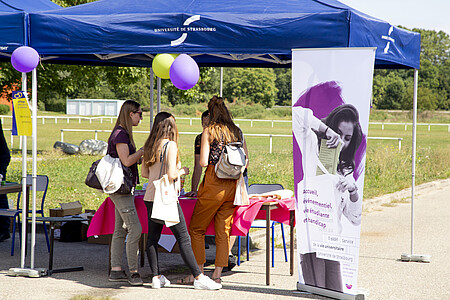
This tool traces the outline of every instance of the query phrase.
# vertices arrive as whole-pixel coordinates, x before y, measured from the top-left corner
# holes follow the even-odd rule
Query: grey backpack
[[[239,179],[240,175],[244,172],[246,163],[246,156],[241,142],[233,142],[224,146],[218,162],[215,167],[215,171],[218,178],[225,179]]]

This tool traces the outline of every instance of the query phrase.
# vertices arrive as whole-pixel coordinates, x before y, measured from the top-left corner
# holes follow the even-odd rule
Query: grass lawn
[[[73,156],[67,155],[53,149],[53,144],[61,139],[61,129],[84,129],[111,130],[114,124],[97,120],[92,122],[72,120],[68,123],[64,118],[56,123],[52,120],[46,120],[44,124],[38,119],[38,174],[47,174],[50,180],[46,204],[46,208],[58,207],[60,202],[67,202],[79,200],[85,209],[97,209],[106,196],[86,186],[84,182],[91,163],[101,157],[79,155]],[[397,141],[368,140],[364,192],[364,197],[368,198],[397,191],[409,187],[411,183],[412,132],[410,125],[406,132],[404,125],[394,126],[390,125],[381,130],[381,125],[370,125],[369,136],[378,137],[403,137],[402,148],[399,152]],[[286,188],[293,189],[292,137],[273,137],[273,153],[269,154],[269,137],[246,137],[250,155],[249,183],[280,183]],[[416,184],[450,177],[450,134],[445,126],[432,126],[430,132],[426,126],[419,126],[417,133]],[[247,121],[237,121],[245,134],[291,134],[291,123],[275,123],[273,128],[271,122],[254,122],[252,128]],[[195,135],[180,135],[180,149],[182,164],[193,170],[193,146]],[[8,168],[8,181],[21,181],[21,154],[19,148],[19,139],[14,137],[13,158]],[[64,132],[64,141],[78,145],[82,140],[94,138],[94,132]],[[200,120],[194,120],[192,127],[188,120],[181,119],[177,121],[179,132],[201,132]],[[150,131],[149,115],[145,115],[142,123],[134,131]],[[149,133],[135,133],[135,140],[138,147],[143,145]],[[110,133],[98,133],[98,139],[106,141]],[[11,120],[4,118],[3,128],[11,128]],[[28,157],[31,157],[31,137],[27,143],[29,151]],[[190,191],[190,176],[187,176],[185,185]],[[10,147],[10,133],[5,131],[6,139]],[[31,173],[31,159],[28,164],[28,172]],[[147,182],[141,179],[141,183]]]

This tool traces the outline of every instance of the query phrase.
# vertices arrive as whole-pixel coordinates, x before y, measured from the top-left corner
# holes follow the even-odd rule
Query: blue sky
[[[414,28],[419,28],[439,31],[442,30],[450,35],[450,0],[337,0],[347,5],[379,19],[386,21],[393,25],[401,25],[411,29]]]

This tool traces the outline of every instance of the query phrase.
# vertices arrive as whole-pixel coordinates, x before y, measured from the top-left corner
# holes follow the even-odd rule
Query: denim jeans
[[[183,260],[190,270],[192,274],[196,277],[201,274],[201,272],[196,261],[193,253],[190,239],[182,210],[180,205],[178,202],[178,210],[180,222],[178,224],[168,227],[173,233],[179,245],[181,255]],[[158,242],[160,238],[163,227],[163,224],[155,222],[151,219],[151,217],[153,206],[153,202],[149,201],[145,201],[148,213],[148,232],[147,255],[152,272],[152,276],[160,275],[158,261]]]
[[[132,271],[138,270],[138,254],[139,242],[141,235],[142,229],[134,203],[134,196],[131,194],[115,194],[110,194],[110,198],[115,206],[115,227],[111,243],[111,267],[122,267],[123,250],[125,245],[125,240],[127,237],[126,248],[126,252],[129,270]]]

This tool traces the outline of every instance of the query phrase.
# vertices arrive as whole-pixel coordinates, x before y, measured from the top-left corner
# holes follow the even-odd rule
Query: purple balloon
[[[181,54],[175,59],[170,68],[170,78],[175,87],[182,90],[187,90],[195,86],[199,79],[199,69],[197,63],[189,55],[185,54]]]
[[[36,50],[30,47],[26,46],[22,46],[14,50],[11,57],[11,63],[16,70],[20,72],[26,73],[31,71],[36,68],[39,62],[39,55]]]

